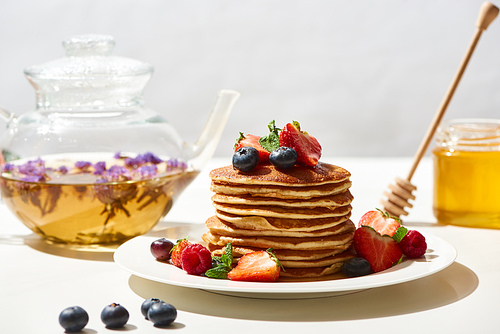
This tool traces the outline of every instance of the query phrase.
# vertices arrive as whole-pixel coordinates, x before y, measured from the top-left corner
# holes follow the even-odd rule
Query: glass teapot
[[[50,241],[75,244],[114,244],[147,232],[168,213],[174,200],[195,177],[214,152],[234,103],[239,96],[238,92],[227,90],[220,91],[204,129],[194,144],[185,143],[170,124],[165,121],[155,112],[144,106],[143,91],[153,72],[152,65],[139,61],[111,55],[115,40],[109,35],[75,35],[63,42],[67,57],[25,68],[25,74],[36,91],[36,110],[17,116],[4,110],[0,110],[0,116],[7,121],[7,128],[0,140],[0,145],[5,161],[0,179],[0,188],[4,202],[24,224]]]

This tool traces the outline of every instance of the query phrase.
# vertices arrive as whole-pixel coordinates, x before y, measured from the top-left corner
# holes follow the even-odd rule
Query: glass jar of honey
[[[458,119],[445,122],[439,128],[436,136],[437,144],[433,151],[434,176],[433,205],[434,214],[439,223],[472,227],[495,228],[500,228],[500,120],[490,119]]]

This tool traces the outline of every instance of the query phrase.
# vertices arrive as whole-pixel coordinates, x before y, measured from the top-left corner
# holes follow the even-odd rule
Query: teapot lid
[[[42,64],[30,66],[23,71],[28,77],[45,80],[74,79],[80,80],[86,77],[93,78],[101,76],[111,76],[115,77],[134,76],[153,72],[153,66],[144,62],[128,58],[113,56],[111,54],[115,44],[114,38],[109,35],[93,34],[74,35],[63,41],[63,46],[66,50],[66,57],[47,62]]]

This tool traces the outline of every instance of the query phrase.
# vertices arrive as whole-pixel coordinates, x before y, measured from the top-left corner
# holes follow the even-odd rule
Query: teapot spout
[[[236,101],[241,96],[239,92],[231,90],[221,90],[218,94],[217,98],[207,121],[200,135],[194,144],[185,144],[185,150],[187,159],[195,169],[201,169],[208,161],[212,156],[218,144],[226,123]]]

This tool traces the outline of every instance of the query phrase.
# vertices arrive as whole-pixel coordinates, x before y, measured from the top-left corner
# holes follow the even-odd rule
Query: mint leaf
[[[404,237],[408,231],[409,230],[405,227],[403,226],[400,226],[396,231],[392,238],[398,242],[399,243]]]
[[[233,262],[233,257],[232,250],[233,252],[232,244],[228,242],[224,248],[224,253],[221,257],[222,264],[223,264],[228,267],[231,267]]]
[[[231,268],[224,265],[219,265],[215,267],[210,269],[205,272],[205,276],[210,278],[223,279],[227,279],[229,271],[231,270]]]
[[[265,149],[270,152],[271,152],[280,147],[279,142],[279,133],[280,129],[275,126],[275,121],[273,120],[268,124],[268,128],[270,132],[270,133],[265,136],[261,137],[259,140],[259,144]]]
[[[212,258],[213,262],[215,262],[211,269],[210,269],[205,272],[205,276],[210,278],[223,279],[227,279],[227,275],[232,269],[233,256],[232,253],[233,249],[231,243],[227,243],[223,249],[224,253],[220,257],[214,256]]]

